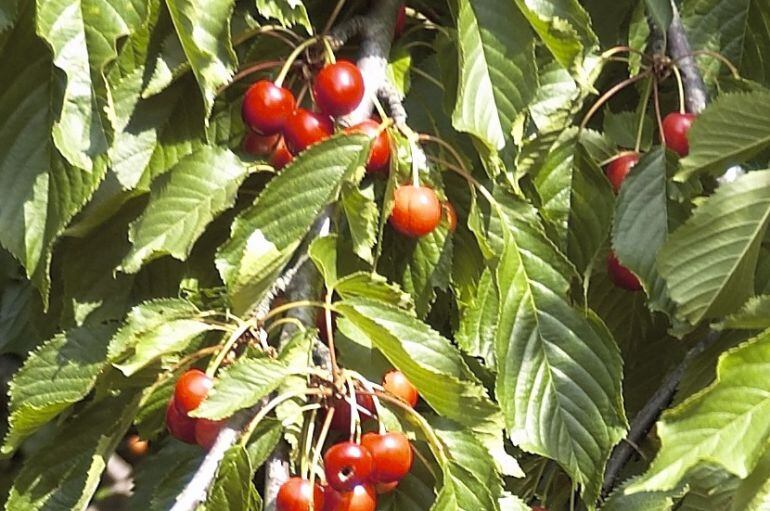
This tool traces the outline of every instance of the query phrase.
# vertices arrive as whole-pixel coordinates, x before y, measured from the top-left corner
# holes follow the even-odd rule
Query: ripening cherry
[[[390,483],[397,482],[404,478],[411,470],[413,459],[413,452],[410,442],[404,434],[399,432],[389,432],[384,434],[366,433],[361,439],[361,445],[370,452],[374,463],[374,468],[370,477],[371,481],[377,483]]]
[[[185,413],[180,411],[174,400],[173,396],[167,407],[165,418],[166,426],[172,436],[186,443],[192,444],[196,444],[195,433],[195,426],[196,420],[190,417]]]
[[[401,399],[413,407],[417,404],[419,397],[418,390],[406,377],[402,372],[393,369],[384,375],[382,385],[386,392],[388,392]]]
[[[442,210],[441,204],[434,190],[423,186],[403,185],[395,189],[393,210],[390,217],[390,221],[394,228],[403,234],[412,237],[420,237],[430,233],[438,226],[441,220]]]
[[[618,193],[623,182],[633,166],[640,160],[640,154],[634,151],[623,153],[609,163],[605,169],[605,173],[612,185],[614,192]]]
[[[293,158],[293,156],[289,151],[286,145],[285,140],[282,136],[276,146],[270,158],[270,164],[277,170],[279,170],[286,166]]]
[[[288,149],[291,154],[295,155],[301,152],[310,146],[323,140],[332,135],[334,131],[334,127],[330,118],[322,114],[312,112],[302,108],[298,108],[288,120],[284,129],[284,138]]]
[[[195,439],[197,444],[207,450],[210,450],[214,444],[220,432],[227,422],[223,420],[216,421],[202,418],[197,418],[195,425]]]
[[[352,415],[349,401],[345,398],[335,397],[332,402],[332,406],[335,411],[331,424],[331,428],[337,431],[344,432],[349,432],[350,430]],[[370,395],[357,393],[356,398],[358,409],[359,418],[362,424],[375,418],[375,407],[373,399]]]
[[[246,125],[256,132],[262,135],[274,135],[282,131],[287,121],[296,107],[296,102],[291,90],[278,86],[269,80],[261,80],[252,85],[245,94],[242,106],[242,116]]]
[[[311,487],[311,482],[299,477],[293,477],[286,481],[281,487],[276,498],[276,511],[310,511],[312,502],[313,509],[316,511],[322,511],[324,508],[324,491],[317,483]]]
[[[329,448],[324,455],[324,468],[328,484],[339,492],[351,491],[357,486],[368,482],[373,470],[373,461],[371,453],[363,446],[354,442],[342,442]]]
[[[697,115],[690,113],[671,112],[665,117],[662,122],[664,136],[667,147],[678,153],[680,157],[686,157],[689,153],[689,147],[688,134],[691,126]]]
[[[455,232],[457,227],[458,221],[457,213],[455,208],[452,203],[447,201],[442,204],[442,207],[447,218],[449,230],[452,232]]]
[[[130,455],[137,458],[144,457],[142,456],[146,455],[149,449],[149,444],[146,440],[142,440],[138,435],[134,434],[129,436],[126,440],[126,448]]]
[[[213,380],[203,372],[198,369],[192,369],[185,372],[177,381],[174,392],[174,402],[181,413],[188,413],[197,408],[206,397],[213,386]]]
[[[243,142],[243,150],[246,152],[255,156],[262,156],[270,154],[276,146],[281,136],[279,134],[271,135],[260,135],[252,131],[248,131],[245,136]]]
[[[343,116],[353,111],[360,103],[364,95],[364,81],[360,71],[352,62],[340,60],[335,63],[327,64],[316,76],[313,86],[313,93],[316,104],[321,111],[330,116]]]
[[[394,29],[394,38],[399,38],[403,33],[405,29],[406,21],[406,7],[402,4],[397,15],[397,17]]]
[[[325,487],[325,506],[322,511],[375,511],[377,504],[377,494],[373,485],[369,484],[356,486],[351,492],[340,492],[329,486]]]
[[[642,286],[638,278],[627,268],[621,265],[621,264],[614,253],[610,252],[607,259],[607,270],[611,281],[618,287],[630,291],[640,291]]]
[[[379,122],[369,119],[350,127],[345,130],[346,133],[362,133],[367,135],[372,139],[374,139],[367,162],[366,167],[367,171],[374,173],[388,170],[390,159],[390,140],[387,131],[384,130],[378,133],[379,129]]]

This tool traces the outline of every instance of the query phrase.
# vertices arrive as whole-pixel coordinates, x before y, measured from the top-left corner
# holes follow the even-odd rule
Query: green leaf
[[[366,187],[362,190],[355,186],[344,186],[341,196],[341,202],[352,238],[353,250],[361,259],[370,263],[374,260],[372,250],[377,240],[377,230],[379,223],[379,209],[374,200],[374,191],[372,186]]]
[[[28,458],[16,479],[5,506],[6,511],[28,510],[65,511],[85,509],[98,486],[109,457],[128,428],[137,406],[138,394],[123,391],[117,396],[91,404],[74,419],[63,426],[35,452]]]
[[[239,187],[247,174],[247,169],[230,150],[207,146],[181,159],[169,172],[168,177],[161,186],[154,186],[148,205],[141,217],[131,224],[129,232],[132,248],[123,261],[121,269],[129,273],[136,273],[144,263],[167,254],[179,260],[186,260],[194,244],[211,221],[220,213],[233,205]]]
[[[476,295],[473,302],[463,310],[459,328],[456,334],[456,341],[461,349],[471,356],[481,358],[488,368],[495,368],[495,346],[494,342],[496,322],[499,308],[499,298],[492,271],[486,267],[479,281]]]
[[[218,250],[216,264],[223,281],[227,284],[229,295],[236,313],[245,311],[258,301],[277,276],[326,204],[334,199],[342,181],[364,163],[370,141],[365,135],[338,135],[301,153],[268,184],[252,206],[237,217],[232,227],[230,239]]]
[[[234,0],[165,0],[172,19],[177,35],[200,88],[204,101],[206,114],[210,113],[218,89],[229,82],[237,66],[237,59],[232,46],[230,28],[230,19],[234,6]]]
[[[770,170],[749,173],[730,184],[720,187],[717,192],[696,209],[692,217],[671,235],[660,251],[658,258],[659,271],[666,280],[671,297],[678,304],[677,315],[694,325],[704,319],[717,318],[733,312],[754,293],[754,277],[760,245],[770,217]]]
[[[645,0],[647,10],[652,17],[656,25],[662,33],[666,33],[671,23],[673,16],[673,12],[671,0]]]
[[[749,342],[722,355],[717,368],[717,382],[663,415],[657,426],[662,445],[657,456],[646,473],[628,489],[628,493],[673,489],[691,469],[701,462],[715,463],[740,478],[746,478],[760,459],[770,437],[770,425],[764,418],[770,414],[770,382],[766,376],[770,366],[770,331],[766,331]]]
[[[770,295],[762,295],[750,298],[740,310],[726,317],[719,325],[721,328],[741,330],[762,330],[770,328]]]
[[[157,451],[152,451],[139,463],[134,468],[134,488],[127,504],[128,509],[149,510],[153,500],[153,496],[162,486],[168,476],[175,473],[179,467],[197,467],[204,455],[199,447],[172,440],[163,444]]]
[[[229,417],[239,410],[253,406],[283,384],[284,380],[290,373],[290,369],[281,361],[266,357],[254,358],[248,358],[244,357],[219,373],[212,389],[205,399],[190,415],[196,417],[204,417],[210,419],[217,420]]]
[[[75,403],[84,398],[92,389],[98,376],[106,365],[106,343],[114,330],[109,327],[89,325],[60,334],[51,339],[30,354],[22,367],[10,383],[10,408],[9,429],[2,450],[3,455],[14,451],[24,439]]]
[[[767,510],[770,505],[770,452],[766,451],[754,469],[749,476],[739,483],[734,496],[731,509],[734,511],[762,511]]]
[[[666,492],[649,492],[629,494],[625,493],[625,489],[636,480],[634,478],[625,482],[614,490],[605,501],[601,507],[601,511],[668,511],[672,509],[674,505],[674,499],[682,496],[684,490],[678,489]]]
[[[526,108],[534,94],[537,86],[537,72],[534,59],[534,39],[528,30],[526,21],[509,0],[484,0],[480,1],[458,0],[455,15],[458,30],[459,78],[456,103],[452,117],[452,125],[459,131],[469,132],[479,138],[491,149],[501,150],[508,141],[516,119]]]
[[[402,291],[398,286],[388,283],[385,277],[375,273],[367,272],[358,272],[345,276],[334,283],[334,291],[344,299],[359,297],[372,299],[383,302],[389,303],[397,307],[404,309],[412,309],[413,307],[411,295]]]
[[[300,0],[256,0],[257,9],[262,16],[276,20],[285,27],[290,28],[296,25],[299,25],[305,28],[308,34],[313,34],[313,29],[308,16],[304,3]]]
[[[572,119],[579,107],[578,99],[582,94],[569,72],[556,62],[552,62],[540,70],[539,85],[536,93],[529,107],[529,112],[534,123],[541,133],[550,131],[563,129]]]
[[[682,160],[682,167],[675,177],[678,181],[685,181],[694,175],[708,174],[721,175],[730,167],[747,161],[762,151],[770,148],[770,91],[758,91],[758,92],[721,95],[699,115],[688,134],[688,138],[691,142],[689,156]]]
[[[206,504],[206,508],[211,510],[248,511],[254,511],[261,508],[261,499],[252,481],[254,473],[247,451],[242,446],[234,446],[226,452],[224,458],[220,464],[218,473],[209,494]]]

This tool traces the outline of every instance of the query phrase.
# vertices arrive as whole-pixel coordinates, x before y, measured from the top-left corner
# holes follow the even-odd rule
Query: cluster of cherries
[[[211,448],[224,424],[225,420],[216,421],[202,418],[194,418],[189,416],[189,412],[197,408],[206,397],[213,386],[213,380],[203,372],[197,369],[192,369],[185,372],[176,382],[174,393],[167,407],[166,416],[166,426],[172,436],[186,443],[197,444],[207,450]]]
[[[308,511],[312,508],[317,511],[375,511],[377,504],[377,495],[392,491],[409,472],[413,462],[412,446],[406,436],[399,432],[367,433],[362,436],[360,443],[345,441],[332,445],[324,454],[324,470],[327,484],[322,486],[300,477],[293,477],[281,486],[276,500],[276,511]],[[386,391],[413,407],[417,404],[419,398],[417,390],[400,371],[391,371],[383,378],[383,386]],[[347,400],[337,397],[330,403],[334,411],[331,426],[335,430],[344,432],[350,430],[351,407]],[[367,394],[356,393],[357,407],[362,410],[361,421],[365,422],[374,418],[375,414],[373,399]]]
[[[666,146],[681,157],[689,155],[689,147],[688,132],[697,115],[690,113],[671,112],[662,121],[663,134]],[[640,154],[635,151],[628,151],[621,154],[606,166],[605,172],[613,187],[614,191],[618,193],[623,182],[633,166],[640,160]],[[614,253],[610,252],[607,261],[607,268],[609,277],[616,286],[629,291],[640,291],[642,286],[638,278],[627,268],[622,266]]]

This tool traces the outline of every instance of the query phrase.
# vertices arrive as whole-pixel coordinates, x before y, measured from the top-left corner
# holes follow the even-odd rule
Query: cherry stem
[[[281,87],[287,75],[293,64],[304,50],[317,43],[324,36],[313,36],[297,46],[287,58],[275,81],[275,85]]]
[[[679,106],[679,113],[684,115],[686,112],[686,104],[683,80],[681,73],[677,65],[673,64],[671,67],[675,75],[678,90]]]
[[[374,394],[376,390],[384,390],[382,387],[371,382],[359,373],[348,369],[346,372],[360,383],[367,391],[371,393],[375,408],[375,412],[378,419],[378,428],[379,434],[383,434],[387,432],[384,425],[380,419],[382,406],[378,397]]]
[[[347,0],[338,0],[336,5],[323,29],[322,34],[327,35],[331,29],[340,13],[346,1]]]
[[[330,287],[327,291],[325,299],[325,304],[324,311],[327,342],[330,356],[331,378],[334,381],[340,372],[337,362],[333,334],[332,301],[334,289]]]
[[[271,61],[261,62],[252,66],[245,68],[237,73],[233,77],[229,82],[225,84],[217,91],[217,95],[219,95],[225,90],[245,77],[255,73],[283,65],[286,61],[277,60]]]
[[[580,132],[584,129],[590,120],[597,111],[616,94],[625,88],[637,82],[651,73],[647,72],[643,72],[622,81],[614,86],[604,93],[590,109],[584,118],[580,125]]]
[[[422,142],[431,142],[439,145],[443,148],[450,152],[453,158],[457,163],[465,172],[469,172],[462,158],[459,153],[452,145],[440,138],[429,134],[419,134],[418,139]]]
[[[267,329],[266,329],[268,333],[272,332],[276,328],[283,325],[288,324],[292,324],[300,331],[305,331],[306,329],[305,325],[299,319],[295,318],[288,317],[286,318],[282,318],[278,320],[271,322]]]
[[[639,153],[644,129],[644,121],[646,117],[647,110],[652,90],[653,79],[650,77],[647,82],[643,97],[644,97],[642,107],[640,111],[635,144],[634,149],[636,153]]]
[[[616,46],[607,50],[600,55],[600,58],[605,59],[609,59],[620,53],[632,53],[636,54],[649,61],[653,60],[650,57],[650,56],[640,50],[633,48],[629,46]]]
[[[654,88],[653,86],[654,98],[654,104],[655,108],[656,120],[658,125],[660,141],[662,146],[666,146],[666,140],[662,122],[661,110],[660,105],[659,90],[657,78],[653,74]]]
[[[323,36],[322,40],[323,44],[327,63],[333,64],[336,63],[336,57],[334,51],[328,38]]]
[[[142,405],[146,403],[146,399],[152,396],[154,390],[164,382],[172,377],[176,371],[191,364],[193,362],[217,352],[219,350],[219,346],[213,346],[201,349],[183,358],[175,364],[167,371],[161,374],[158,378],[148,389],[141,403]]]
[[[292,47],[296,47],[297,43],[302,41],[301,37],[296,33],[281,26],[275,25],[268,25],[258,27],[252,30],[247,31],[241,34],[237,37],[233,39],[233,45],[237,46],[258,35],[267,35],[278,38],[282,40]],[[286,36],[290,36],[294,38],[296,42],[292,41]],[[284,35],[284,37],[279,37],[278,32]]]
[[[358,410],[357,395],[355,385],[352,379],[346,376],[346,380],[349,390],[349,394],[346,396],[346,400],[348,400],[351,411],[350,418],[351,416],[350,427],[350,440],[354,441],[360,428],[360,415]]]
[[[326,304],[322,302],[307,300],[301,300],[299,301],[290,302],[274,308],[263,318],[263,321],[266,321],[271,318],[281,314],[289,310],[302,307],[306,307],[325,308]],[[334,308],[332,305],[332,311]]]
[[[280,395],[275,398],[262,407],[249,423],[244,433],[241,438],[240,444],[245,447],[259,423],[274,409],[281,404],[293,398],[309,396],[325,396],[331,392],[326,389],[314,388],[312,389],[306,389],[299,391],[288,392]]]
[[[328,410],[321,429],[314,449],[313,456],[310,468],[310,476],[311,488],[314,488],[315,478],[315,472],[314,467],[319,465],[321,458],[321,453],[324,444],[328,436],[335,410],[332,406]]]
[[[739,71],[735,65],[728,59],[723,55],[717,52],[711,50],[703,49],[694,52],[689,55],[685,55],[678,58],[673,62],[677,62],[681,60],[689,57],[702,55],[706,55],[710,56],[719,60],[728,67],[732,74],[735,79],[740,79],[740,75]]]
[[[632,154],[638,154],[638,149],[636,152],[632,151],[622,151],[605,160],[601,161],[598,165],[600,167],[604,167],[617,160],[627,155]]]
[[[217,371],[227,355],[244,334],[249,330],[250,326],[248,323],[243,323],[234,331],[223,345],[216,357],[209,364],[206,371],[206,375],[213,378]]]
[[[312,439],[315,432],[315,421],[317,414],[317,409],[313,409],[309,417],[305,418],[305,423],[303,429],[303,442],[302,457],[300,463],[300,474],[303,479],[306,479],[310,469],[311,453]]]

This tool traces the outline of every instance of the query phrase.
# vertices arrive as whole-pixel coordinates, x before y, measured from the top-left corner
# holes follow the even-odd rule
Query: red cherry
[[[455,232],[458,223],[458,219],[455,207],[451,204],[453,203],[447,201],[442,204],[442,207],[447,218],[448,222],[449,229],[451,232]]]
[[[339,492],[328,485],[325,490],[325,506],[322,511],[375,511],[377,504],[377,495],[373,485],[367,484],[356,486],[351,492]]]
[[[313,93],[315,101],[321,111],[331,116],[341,116],[352,112],[360,103],[364,95],[364,82],[361,73],[355,64],[344,60],[340,60],[335,63],[326,65],[316,76],[313,86]]]
[[[384,130],[378,134],[379,128],[379,123],[371,118],[344,130],[347,133],[362,133],[367,135],[372,139],[374,139],[366,166],[367,171],[374,172],[387,171],[390,159],[390,140],[387,132]]]
[[[612,252],[608,255],[607,262],[607,268],[610,279],[616,286],[629,291],[640,291],[642,288],[640,281],[629,269],[621,265],[615,254]]]
[[[531,509],[533,511],[548,511],[547,508],[540,506],[532,506]]]
[[[248,153],[257,156],[263,156],[271,153],[275,147],[280,137],[278,134],[268,136],[260,135],[251,131],[248,131],[243,140],[243,150]]]
[[[288,120],[284,129],[284,137],[289,151],[295,155],[306,149],[306,148],[327,138],[333,134],[334,128],[332,121],[329,117],[300,108],[296,110],[292,116]]]
[[[332,419],[331,426],[334,430],[342,432],[349,432],[351,421],[351,408],[349,402],[346,398],[335,397],[332,402],[332,407],[336,410]],[[356,399],[360,421],[364,423],[375,418],[375,406],[371,395],[356,393]]]
[[[322,488],[317,483],[311,487],[310,481],[297,477],[293,477],[286,481],[281,487],[276,498],[276,511],[309,511],[311,508],[311,498],[314,511],[320,511],[324,509],[324,493]]]
[[[373,470],[373,461],[371,453],[365,447],[353,442],[344,442],[331,446],[324,455],[324,468],[328,484],[336,490],[343,492],[353,490],[355,486],[367,483]]]
[[[405,28],[406,22],[406,9],[405,5],[401,5],[397,17],[394,29],[394,38],[400,37],[403,33]]]
[[[605,173],[611,183],[615,193],[618,193],[623,182],[633,166],[639,161],[640,155],[635,152],[626,152],[628,153],[623,153],[609,163],[605,169]]]
[[[416,237],[423,236],[431,232],[439,225],[441,218],[441,205],[433,189],[422,186],[405,185],[399,187],[395,190],[393,210],[391,214],[390,221],[394,228],[407,236]]]
[[[279,170],[286,166],[293,158],[293,156],[289,151],[284,140],[283,136],[278,142],[270,158],[270,162],[273,167],[277,170]]]
[[[252,85],[245,94],[242,106],[242,116],[245,123],[254,131],[263,135],[273,135],[280,132],[296,107],[296,101],[291,91],[266,80],[261,80]]]
[[[413,460],[413,453],[411,445],[406,436],[399,432],[390,432],[385,434],[367,433],[361,438],[361,445],[370,451],[374,464],[374,469],[370,477],[373,482],[390,483],[399,481],[405,477],[411,469]]]
[[[196,444],[195,433],[195,428],[196,420],[190,417],[179,409],[174,400],[173,396],[168,405],[165,418],[166,426],[172,436],[186,443],[192,444]]]
[[[388,392],[401,399],[413,407],[417,404],[419,397],[418,390],[406,377],[402,372],[393,369],[384,375],[382,384],[386,392]]]
[[[662,122],[664,135],[666,142],[666,146],[674,151],[682,157],[689,155],[689,148],[688,133],[691,126],[696,117],[696,114],[673,112],[667,115]]]
[[[129,436],[126,440],[126,448],[130,455],[136,458],[139,458],[145,456],[149,450],[149,445],[148,441],[141,439],[138,435],[134,434]]]
[[[376,483],[375,487],[378,494],[382,494],[389,493],[393,491],[398,487],[399,481],[389,483]]]
[[[178,380],[175,387],[174,396],[174,400],[180,412],[187,413],[197,408],[206,397],[213,386],[213,380],[203,372],[197,369],[192,369],[184,373]]]
[[[195,430],[195,437],[196,443],[208,451],[213,446],[220,432],[227,422],[223,420],[216,421],[202,418],[196,419]]]

